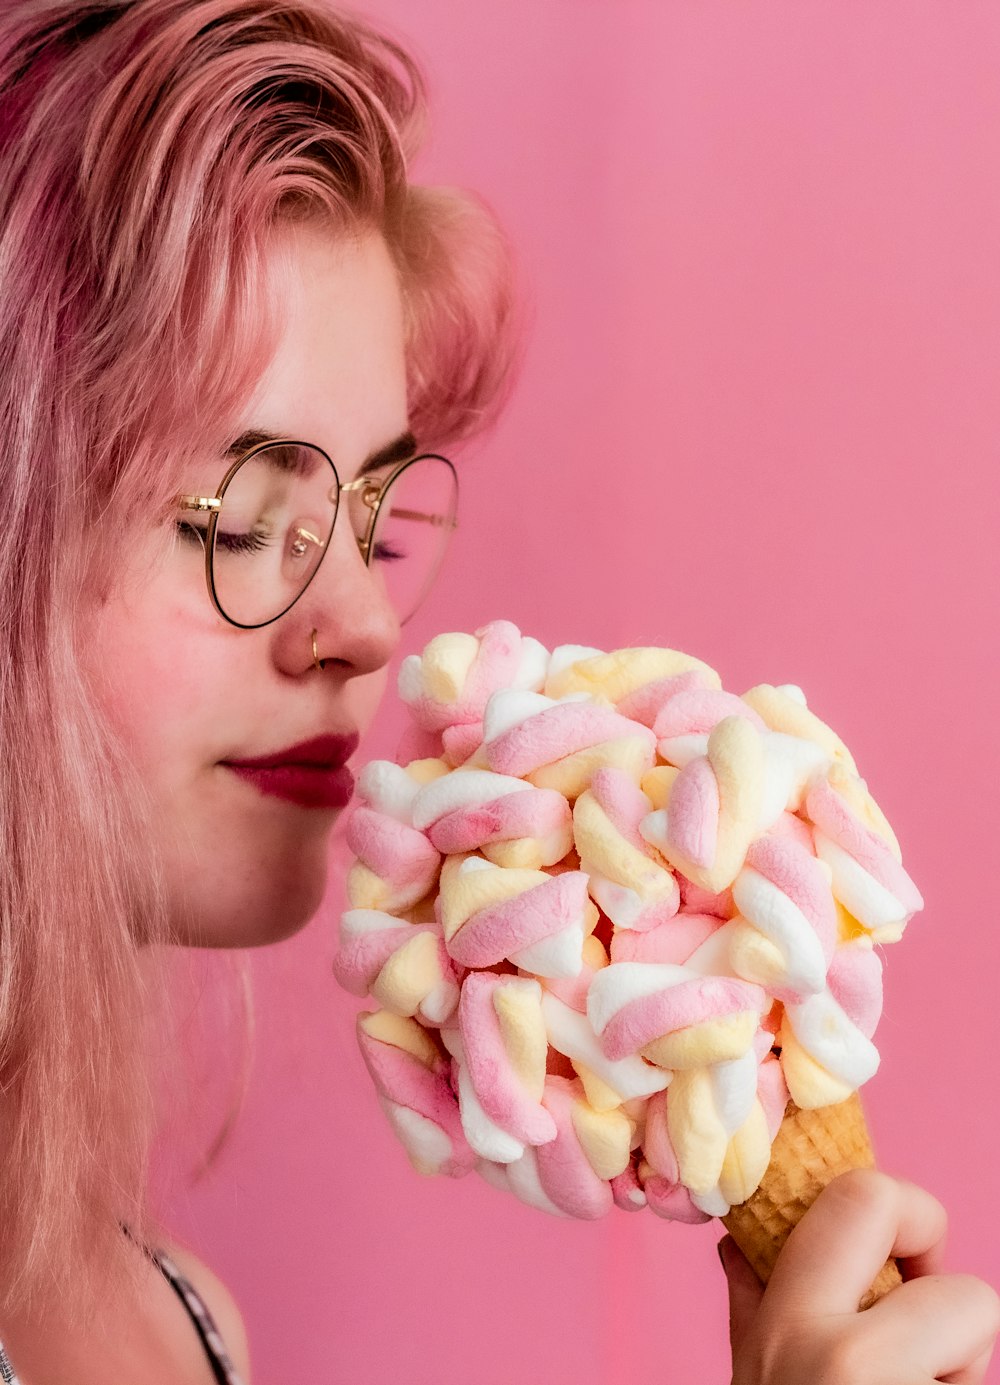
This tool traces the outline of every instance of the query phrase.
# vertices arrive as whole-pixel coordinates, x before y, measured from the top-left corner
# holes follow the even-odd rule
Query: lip
[[[224,766],[262,793],[309,808],[343,808],[350,800],[354,787],[354,776],[344,763],[357,748],[359,741],[358,732],[345,735],[323,735],[262,757],[221,762]]]
[[[331,809],[346,807],[352,797],[355,781],[352,773],[345,765],[334,769],[301,765],[282,765],[271,768],[254,768],[226,763],[226,768],[255,787],[261,793],[291,802],[303,807]]]
[[[332,734],[322,735],[261,757],[230,759],[224,762],[228,767],[265,770],[293,765],[327,769],[336,769],[343,765],[357,749],[360,737],[356,731],[348,734]]]

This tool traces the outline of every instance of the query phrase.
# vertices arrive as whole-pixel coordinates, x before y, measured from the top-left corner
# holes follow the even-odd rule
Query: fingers
[[[755,1317],[765,1289],[731,1236],[726,1235],[719,1243],[718,1250],[728,1279],[730,1310],[730,1340],[733,1358],[737,1359],[742,1344]]]
[[[992,1345],[967,1367],[939,1378],[943,1385],[983,1385],[993,1352]]]
[[[927,1371],[936,1379],[945,1376],[964,1385],[966,1381],[979,1382],[983,1375],[970,1374],[970,1363],[982,1361],[984,1351],[989,1352],[1000,1326],[1000,1298],[988,1284],[970,1275],[952,1274],[915,1279],[876,1303],[866,1314],[866,1330],[872,1331],[875,1343],[883,1334],[886,1342],[899,1341],[899,1319],[902,1312],[906,1314],[906,1356],[915,1366]]]
[[[899,1254],[912,1266],[940,1268],[947,1223],[946,1210],[934,1196],[917,1185],[870,1170],[853,1170],[830,1182],[793,1230],[778,1259],[768,1290],[769,1303],[779,1298],[806,1311],[853,1312],[890,1254]]]

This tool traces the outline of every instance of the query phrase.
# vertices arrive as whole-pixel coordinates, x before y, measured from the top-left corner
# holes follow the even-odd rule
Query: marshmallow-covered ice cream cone
[[[721,1220],[763,1283],[767,1283],[786,1239],[827,1184],[851,1168],[874,1168],[875,1161],[867,1123],[859,1096],[855,1094],[836,1105],[803,1111],[791,1099],[772,1146],[771,1159],[760,1186],[746,1202],[734,1206]],[[863,1310],[903,1281],[895,1260],[888,1260],[858,1305]]]
[[[457,1177],[475,1170],[490,1184],[554,1215],[593,1219],[620,1208],[693,1224],[720,1217],[765,1281],[788,1234],[824,1185],[844,1169],[874,1163],[857,1091],[879,1067],[873,1038],[882,1010],[882,945],[898,941],[923,900],[903,866],[898,842],[840,737],[811,711],[796,684],[760,684],[738,697],[702,661],[670,649],[631,647],[610,652],[569,643],[550,650],[499,620],[473,634],[441,634],[401,665],[398,690],[412,717],[393,762],[376,760],[363,769],[347,838],[356,858],[348,874],[335,975],[345,988],[381,1007],[359,1020],[359,1043],[384,1109],[416,1170]]]

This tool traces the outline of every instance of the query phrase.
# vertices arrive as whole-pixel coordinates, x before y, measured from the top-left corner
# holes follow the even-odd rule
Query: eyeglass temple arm
[[[178,506],[183,509],[201,511],[218,511],[221,507],[221,500],[216,497],[207,497],[192,495],[178,495],[177,500]]]

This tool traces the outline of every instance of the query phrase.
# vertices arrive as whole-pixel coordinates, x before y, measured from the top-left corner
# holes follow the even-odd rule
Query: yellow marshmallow
[[[421,671],[424,688],[428,696],[441,703],[451,703],[460,698],[470,670],[480,648],[480,640],[471,634],[455,632],[442,634],[432,639],[424,648],[421,659]]]
[[[590,932],[584,940],[582,951],[582,958],[584,965],[596,971],[609,965],[609,956],[602,942]]]
[[[438,954],[438,938],[433,934],[420,931],[387,959],[371,988],[371,994],[384,1008],[402,1016],[413,1016],[426,996],[442,980]]]
[[[406,773],[419,784],[425,785],[453,771],[446,761],[435,757],[413,760],[405,767]]]
[[[596,1111],[583,1101],[575,1101],[572,1108],[572,1120],[574,1129],[590,1165],[599,1178],[612,1179],[622,1173],[629,1164],[632,1124],[620,1110]]]
[[[596,770],[606,766],[613,766],[622,770],[638,783],[642,776],[651,766],[652,752],[644,738],[637,735],[613,739],[574,753],[530,773],[523,777],[536,787],[555,789],[572,802],[588,787]]]
[[[592,1071],[579,1061],[573,1061],[573,1067],[581,1081],[588,1101],[591,1107],[601,1112],[615,1109],[621,1105],[621,1094],[617,1092]]]
[[[456,866],[448,871],[449,864],[469,858],[449,857],[442,871],[440,889],[441,912],[444,937],[448,942],[466,921],[479,910],[512,898],[549,880],[551,876],[540,870],[514,869],[482,869],[460,873]]]
[[[855,763],[849,750],[836,733],[805,706],[773,685],[763,684],[754,687],[742,695],[742,700],[758,713],[770,729],[811,741],[821,747],[833,760],[842,762],[852,771],[856,770]]]
[[[642,777],[640,786],[651,802],[651,810],[656,811],[667,807],[673,785],[680,772],[680,767],[664,764],[655,766]]]
[[[834,903],[838,919],[838,939],[840,943],[852,941],[859,938],[871,938],[871,932],[834,897]]]
[[[771,1141],[764,1110],[759,1100],[755,1099],[750,1115],[729,1143],[720,1176],[720,1190],[724,1198],[732,1205],[745,1202],[759,1187],[770,1161]]]
[[[573,813],[573,825],[577,849],[589,872],[601,874],[616,883],[635,889],[649,902],[676,896],[676,885],[673,876],[649,856],[620,835],[593,794],[588,789],[577,798]]]
[[[681,1180],[693,1194],[705,1195],[714,1189],[719,1180],[729,1143],[725,1130],[718,1118],[712,1088],[710,1073],[704,1068],[675,1072],[667,1105],[668,1131],[677,1160]]]
[[[616,703],[648,683],[694,670],[700,671],[713,689],[721,689],[720,677],[708,664],[681,652],[657,647],[634,647],[619,650],[581,660],[549,678],[544,688],[545,696],[560,698],[568,693],[583,692]]]
[[[391,897],[392,889],[390,885],[359,860],[355,860],[348,870],[345,882],[345,887],[348,900],[353,908],[383,909],[385,904]]]
[[[642,1055],[659,1066],[667,1069],[678,1070],[697,1068],[741,1057],[749,1049],[759,1024],[760,1017],[758,1011],[745,1011],[685,1027],[655,1040],[641,1050]]]
[[[536,981],[514,981],[493,990],[493,1002],[506,1052],[511,1065],[534,1100],[540,1101],[543,1094],[548,1043],[541,1007],[541,989]]]
[[[559,832],[544,838],[525,838],[487,843],[480,848],[482,855],[497,865],[507,869],[541,869],[544,863],[551,864],[553,860],[562,860],[573,844],[572,823],[568,821]]]
[[[780,984],[787,978],[787,967],[785,957],[777,946],[753,925],[741,917],[734,921],[728,962],[740,978],[761,984],[766,990],[772,985]]]
[[[838,1104],[851,1096],[854,1089],[831,1074],[813,1059],[798,1041],[787,1019],[783,1016],[780,1031],[781,1050],[780,1059],[783,1073],[792,1099],[803,1110]]]
[[[358,1024],[371,1038],[409,1052],[432,1071],[440,1062],[442,1056],[427,1032],[416,1020],[394,1014],[386,1010],[363,1012],[358,1016]]]

